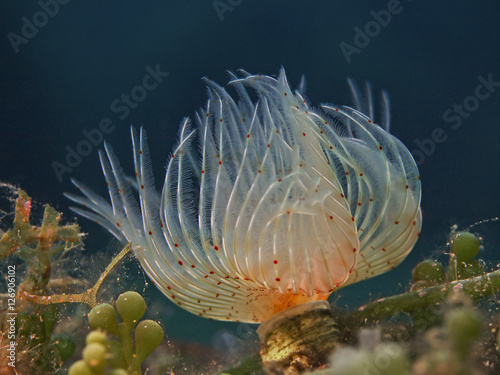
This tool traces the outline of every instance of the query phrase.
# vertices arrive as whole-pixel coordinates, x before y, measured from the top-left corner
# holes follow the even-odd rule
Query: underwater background
[[[407,289],[414,264],[444,249],[451,225],[464,228],[476,222],[498,216],[500,208],[500,4],[495,1],[379,1],[260,1],[238,0],[202,1],[98,1],[42,0],[38,2],[1,2],[0,16],[0,181],[16,184],[26,190],[40,205],[47,203],[64,212],[66,220],[76,220],[62,192],[74,191],[70,178],[76,179],[104,195],[106,191],[97,153],[103,142],[88,143],[90,135],[100,134],[112,145],[124,166],[132,174],[131,125],[147,128],[158,188],[163,184],[165,165],[177,137],[178,123],[206,103],[205,88],[200,78],[206,75],[221,84],[227,83],[226,70],[244,69],[252,73],[277,74],[282,65],[293,88],[298,87],[303,74],[307,79],[306,95],[313,105],[329,103],[353,105],[346,78],[351,77],[360,85],[369,80],[377,97],[383,88],[391,95],[392,131],[410,150],[418,163],[422,179],[423,232],[413,251],[399,268],[376,278],[340,290],[330,298],[340,307],[355,307],[379,297]],[[145,290],[148,303],[157,302],[154,318],[161,321],[169,339],[213,345],[231,345],[222,333],[228,331],[240,339],[250,338],[249,327],[201,319],[173,305],[150,283]],[[89,235],[86,241],[90,278],[97,279],[105,253],[109,260],[119,247],[108,232],[82,218],[77,221]],[[484,239],[485,252],[479,256],[495,265],[500,262],[500,238],[500,223],[492,222],[474,228]],[[146,280],[137,263],[129,262],[116,272],[131,285],[143,285]],[[142,81],[149,73],[157,81]],[[96,131],[104,123],[106,132]]]

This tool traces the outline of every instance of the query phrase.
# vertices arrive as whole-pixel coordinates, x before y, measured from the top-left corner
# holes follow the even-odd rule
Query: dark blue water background
[[[476,90],[482,78],[500,82],[500,4],[496,1],[400,1],[299,1],[109,1],[105,2],[73,0],[52,9],[52,16],[43,17],[41,2],[3,2],[0,6],[0,180],[18,184],[39,202],[53,205],[73,219],[62,193],[73,190],[68,178],[76,178],[105,194],[96,147],[59,181],[53,169],[53,161],[65,163],[68,147],[75,149],[84,138],[82,131],[96,129],[103,118],[110,118],[114,129],[106,137],[131,172],[130,125],[147,127],[158,183],[163,180],[165,163],[175,141],[178,123],[205,103],[205,90],[200,78],[206,75],[224,84],[227,79],[225,70],[243,68],[253,73],[276,74],[283,65],[293,86],[298,84],[303,73],[308,79],[307,97],[316,105],[325,102],[351,104],[346,76],[361,83],[368,79],[376,90],[386,89],[391,96],[393,133],[404,142],[420,162],[423,192],[422,207],[424,219],[421,238],[411,254],[399,268],[375,279],[338,291],[338,305],[358,306],[372,298],[403,290],[408,284],[412,265],[444,247],[450,226],[454,224],[464,227],[477,221],[499,215],[500,209],[500,86]],[[165,307],[155,314],[163,323],[168,335],[176,340],[209,342],[220,329],[237,330],[237,325],[204,320],[179,309],[151,287],[148,291],[148,302],[162,300]],[[171,74],[122,119],[110,108],[112,103],[141,83],[148,67],[157,67]],[[494,263],[500,261],[500,223],[494,223],[475,228],[485,239],[483,257]],[[91,233],[87,241],[89,255],[107,251],[111,237],[98,227],[79,219],[84,230]],[[377,27],[374,14],[389,8],[396,9],[387,25]],[[469,108],[458,118],[445,120],[442,115],[465,101]],[[40,24],[36,33],[20,42],[26,20]],[[355,39],[358,28],[371,34],[366,40]],[[347,59],[340,46],[358,49]],[[430,141],[434,133],[440,143]],[[418,144],[426,144],[426,155]]]

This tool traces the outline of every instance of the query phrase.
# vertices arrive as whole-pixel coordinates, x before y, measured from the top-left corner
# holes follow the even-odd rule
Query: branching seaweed
[[[0,261],[9,262],[9,267],[17,271],[7,279],[14,286],[8,288],[6,294],[0,294],[0,330],[0,346],[5,347],[15,336],[16,350],[16,370],[29,373],[46,374],[58,373],[61,369],[62,362],[70,357],[76,348],[71,338],[54,335],[54,329],[59,320],[59,309],[57,304],[74,302],[86,304],[91,308],[97,306],[97,294],[105,278],[115,266],[131,250],[131,244],[127,245],[111,262],[101,275],[93,287],[82,293],[77,294],[73,293],[74,287],[83,283],[68,276],[54,279],[53,274],[70,250],[81,248],[84,235],[77,224],[60,225],[61,214],[46,204],[41,225],[36,225],[31,222],[32,200],[24,190],[19,190],[15,205],[13,226],[5,232],[0,232]],[[0,356],[0,366],[15,362],[6,358],[6,351],[1,351]],[[15,268],[18,262],[14,257],[21,259],[24,263],[20,270]],[[63,294],[53,294],[53,288],[61,289]],[[16,324],[10,324],[9,318]]]

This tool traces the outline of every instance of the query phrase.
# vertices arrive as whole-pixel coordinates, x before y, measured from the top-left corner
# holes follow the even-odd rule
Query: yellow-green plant
[[[117,375],[122,374],[141,375],[141,364],[163,340],[164,333],[162,328],[157,322],[150,320],[139,321],[142,317],[146,309],[145,301],[141,295],[133,291],[129,291],[120,295],[116,302],[116,310],[111,304],[101,304],[93,308],[88,315],[90,327],[96,330],[87,336],[86,346],[83,352],[83,359],[74,363],[69,371],[69,375],[102,375],[106,374]],[[119,342],[106,336],[102,332],[119,337]],[[121,319],[120,323],[117,317],[117,311]],[[134,339],[130,336],[134,331]]]

